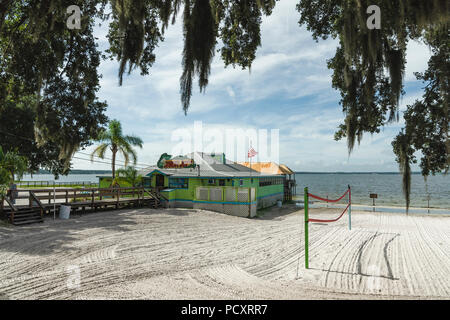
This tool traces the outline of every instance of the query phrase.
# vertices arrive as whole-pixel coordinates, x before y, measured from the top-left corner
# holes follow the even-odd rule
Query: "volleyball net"
[[[348,222],[349,230],[351,230],[351,188],[349,184],[346,192],[342,196],[337,199],[331,199],[325,198],[309,193],[307,187],[305,187],[304,192],[304,202],[305,224],[305,268],[308,269],[309,267],[309,222],[324,223],[330,223],[335,222],[342,218],[347,211],[348,213]],[[329,203],[336,203],[344,199],[348,194],[347,201],[347,205],[340,215],[334,219],[321,219],[309,218],[309,199],[310,197],[317,200]]]

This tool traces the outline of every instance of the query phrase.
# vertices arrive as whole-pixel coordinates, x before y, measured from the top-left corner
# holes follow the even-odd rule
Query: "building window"
[[[219,186],[225,186],[225,180],[223,179],[219,179]]]
[[[169,188],[179,188],[188,189],[188,179],[186,178],[169,178]]]
[[[215,179],[208,179],[208,184],[215,184]]]
[[[283,184],[283,178],[279,177],[264,177],[259,179],[259,186],[261,187],[273,185],[278,185]]]
[[[245,180],[241,179],[239,181],[239,186],[243,187],[242,186],[244,185],[244,181]]]
[[[151,187],[151,179],[145,178],[143,180],[143,186],[148,188]]]

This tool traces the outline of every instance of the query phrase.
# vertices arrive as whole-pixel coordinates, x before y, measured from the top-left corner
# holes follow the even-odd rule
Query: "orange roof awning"
[[[251,169],[255,170],[262,173],[273,174],[294,174],[294,172],[289,168],[285,165],[279,165],[273,162],[257,162],[253,163],[252,161],[251,165]],[[250,168],[250,162],[239,162],[239,164]]]

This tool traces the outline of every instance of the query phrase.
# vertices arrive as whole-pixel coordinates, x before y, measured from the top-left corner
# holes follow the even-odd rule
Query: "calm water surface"
[[[402,190],[402,176],[399,174],[379,174],[371,173],[369,174],[296,174],[297,188],[297,195],[302,197],[303,193],[304,187],[308,187],[310,193],[325,197],[328,195],[330,199],[335,198],[339,198],[346,190],[349,184],[352,189],[352,202],[356,204],[368,205],[372,205],[372,199],[368,198],[370,193],[377,193],[376,205],[404,206],[405,202]],[[443,175],[429,176],[426,183],[420,174],[412,174],[411,193],[411,207],[427,207],[427,196],[431,197],[429,199],[430,207],[450,209],[450,175],[445,176]]]
[[[405,202],[402,190],[402,178],[400,174],[378,174],[374,173],[364,174],[344,174],[328,173],[326,174],[296,174],[297,188],[297,194],[299,198],[303,197],[303,190],[306,185],[311,193],[325,197],[336,198],[346,191],[348,185],[352,186],[352,202],[356,204],[368,205],[372,205],[372,199],[368,198],[370,193],[377,193],[379,198],[375,200],[377,205],[398,206],[404,206]],[[427,207],[427,197],[429,196],[430,207],[450,209],[450,175],[445,176],[443,175],[429,176],[426,183],[421,175],[416,174],[412,175],[411,192],[411,207]],[[59,181],[63,182],[82,181],[98,182],[97,174],[73,174],[66,176],[62,176],[57,180],[54,179],[53,175],[41,174],[31,175],[24,175],[23,181]]]

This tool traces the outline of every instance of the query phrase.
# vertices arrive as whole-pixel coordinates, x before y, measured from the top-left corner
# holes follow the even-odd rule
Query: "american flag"
[[[254,157],[257,153],[252,147],[251,147],[248,152],[248,158]]]

